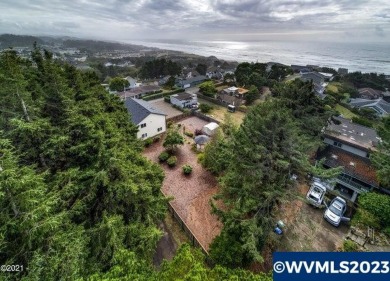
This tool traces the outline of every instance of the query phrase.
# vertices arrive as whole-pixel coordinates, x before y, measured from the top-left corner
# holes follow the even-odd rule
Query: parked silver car
[[[328,222],[337,227],[340,225],[341,221],[348,221],[351,219],[344,217],[347,208],[347,204],[345,200],[341,197],[337,197],[332,200],[330,204],[327,208],[324,213],[324,217]]]
[[[326,193],[326,187],[320,182],[315,180],[312,184],[306,196],[306,198],[310,204],[311,204],[316,207],[320,207],[321,206]]]

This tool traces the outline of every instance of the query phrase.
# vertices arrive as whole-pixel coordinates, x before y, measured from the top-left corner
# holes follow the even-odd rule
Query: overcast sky
[[[327,40],[331,39],[338,40],[381,41],[390,42],[390,0],[99,0],[0,0],[0,33],[44,35],[65,35],[86,38],[121,40],[154,39],[237,40],[288,39]]]

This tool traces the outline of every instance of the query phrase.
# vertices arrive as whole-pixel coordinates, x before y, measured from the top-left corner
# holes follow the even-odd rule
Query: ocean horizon
[[[390,46],[385,43],[359,42],[312,42],[290,41],[273,41],[269,40],[259,41],[201,41],[195,40],[191,41],[183,40],[136,40],[127,40],[126,43],[135,44],[162,49],[178,51],[209,57],[214,56],[220,59],[229,61],[248,62],[277,62],[288,65],[317,65],[325,67],[340,68],[348,68],[349,72],[358,71],[369,73],[374,72],[379,73],[390,74]]]

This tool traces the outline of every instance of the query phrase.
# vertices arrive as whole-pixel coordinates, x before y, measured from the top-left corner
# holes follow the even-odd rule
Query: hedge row
[[[148,101],[164,97],[169,96],[173,94],[180,93],[185,91],[185,89],[177,89],[169,92],[163,93],[161,93],[155,94],[143,97],[143,100]]]

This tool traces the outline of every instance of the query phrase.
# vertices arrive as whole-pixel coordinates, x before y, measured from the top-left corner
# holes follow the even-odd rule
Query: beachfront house
[[[316,95],[322,99],[323,99],[327,96],[324,94],[325,90],[325,89],[328,84],[329,83],[325,82],[326,79],[324,75],[317,72],[311,71],[313,72],[306,72],[301,74],[301,78],[300,79],[305,82],[309,82],[309,81],[313,83],[313,89]]]
[[[206,76],[201,75],[199,76],[186,79],[181,78],[176,80],[176,86],[179,86],[177,87],[185,89],[187,88],[194,87],[204,82],[207,78]]]
[[[131,116],[131,122],[138,127],[137,138],[141,139],[145,139],[150,138],[165,132],[166,130],[166,114],[162,112],[158,109],[154,107],[152,103],[139,99],[130,98],[126,98],[125,102],[125,106],[128,112]]]
[[[372,165],[369,157],[372,152],[378,150],[376,148],[380,141],[376,131],[370,128],[353,123],[349,120],[341,117],[333,117],[331,122],[323,133],[323,141],[326,145],[325,149],[320,149],[317,153],[316,160],[325,159],[324,166],[326,168],[342,167],[342,173],[333,181],[337,184],[334,186],[328,186],[328,188],[339,192],[341,196],[352,201],[356,200],[358,194],[369,191],[375,188],[379,188],[379,184],[374,167]]]
[[[378,99],[382,97],[383,97],[383,92],[379,90],[377,90],[370,88],[360,88],[359,90],[358,88],[359,98],[364,99],[372,99],[370,100]]]

